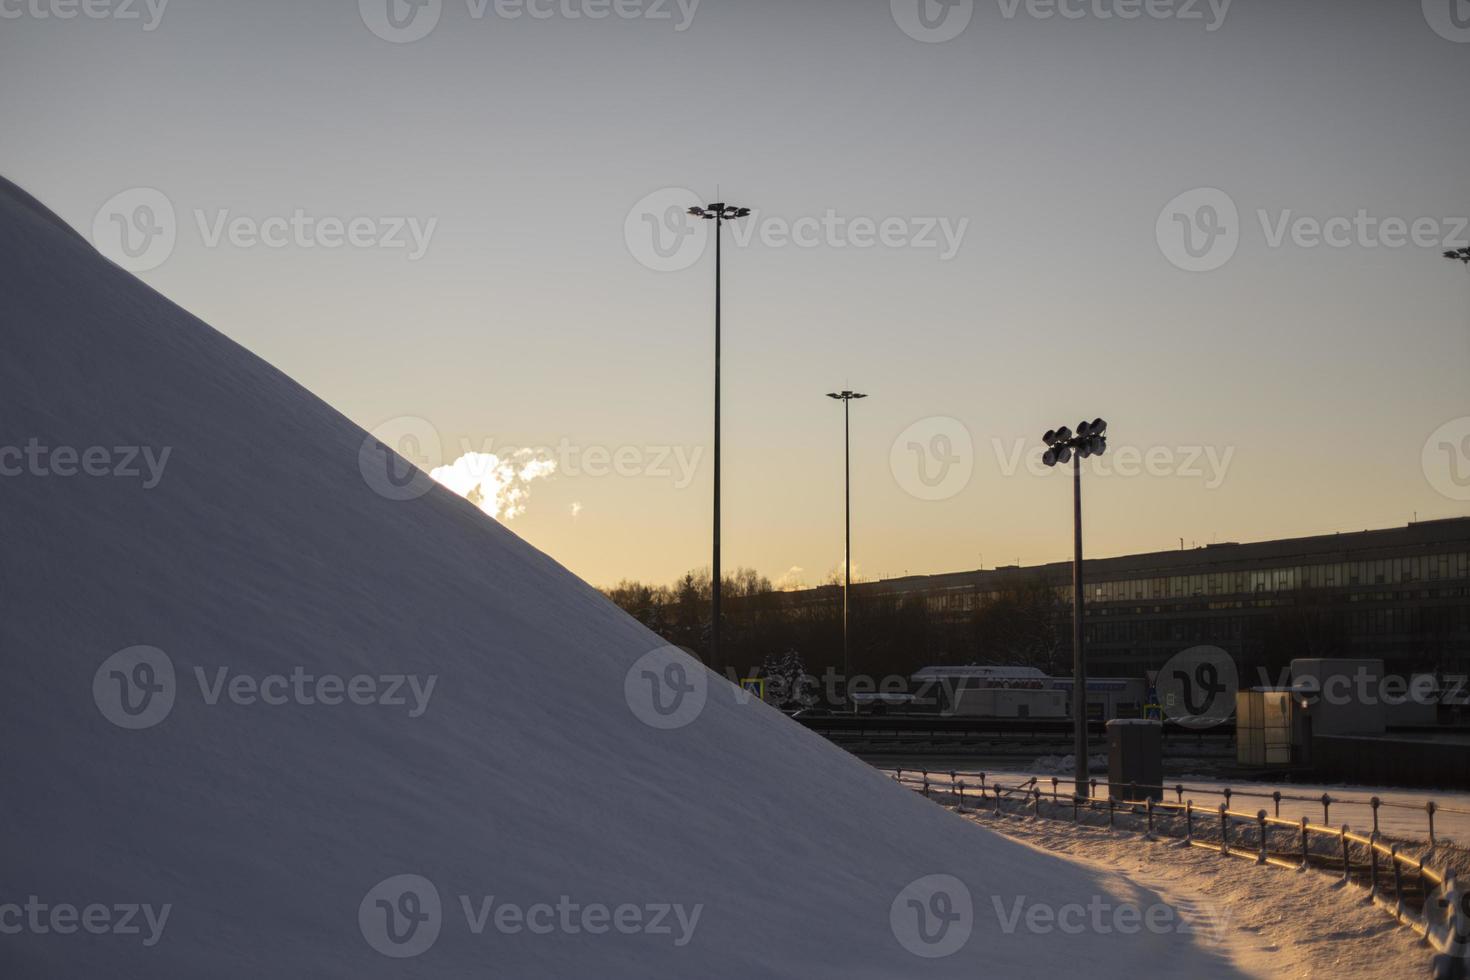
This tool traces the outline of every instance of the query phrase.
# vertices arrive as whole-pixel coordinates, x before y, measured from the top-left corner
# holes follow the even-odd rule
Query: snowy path
[[[1228,959],[1236,968],[1252,976],[1277,978],[1352,976],[1406,977],[1426,974],[1432,951],[1381,911],[1364,903],[1363,891],[1338,885],[1325,876],[1256,865],[1203,850],[1146,840],[1137,834],[1107,831],[1041,819],[965,815],[967,819],[990,831],[1155,892],[1171,905],[1185,911],[1202,946]]]

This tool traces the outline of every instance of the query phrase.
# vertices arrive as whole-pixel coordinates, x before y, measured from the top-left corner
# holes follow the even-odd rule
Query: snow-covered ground
[[[1306,977],[1410,977],[1427,975],[1432,953],[1417,937],[1376,907],[1365,904],[1363,890],[1343,886],[1328,876],[1267,867],[1196,848],[1181,848],[1176,843],[1146,840],[1136,834],[1101,830],[1054,820],[970,815],[967,819],[1049,854],[1058,854],[1118,878],[1120,887],[1144,888],[1172,907],[1189,911],[1189,921],[1215,954],[1251,976],[1265,978]]]
[[[0,695],[0,975],[22,977],[558,977],[841,978],[1241,976],[1240,970],[1196,932],[1046,924],[1078,906],[1163,907],[1150,887],[976,829],[703,670],[469,503],[394,458],[329,405],[108,262],[44,208],[0,180],[0,521],[3,525],[0,643],[9,671]]]

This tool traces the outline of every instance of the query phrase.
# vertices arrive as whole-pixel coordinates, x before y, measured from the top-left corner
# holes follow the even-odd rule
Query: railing
[[[1267,792],[1236,789],[1228,786],[1217,788],[1170,784],[1159,785],[1127,784],[1125,799],[1140,801],[1144,790],[1158,790],[1165,794],[1173,793],[1176,797],[1173,807],[1183,807],[1186,794],[1192,794],[1223,797],[1228,808],[1234,798],[1272,800],[1273,817],[1279,819],[1281,802],[1300,802],[1322,807],[1322,824],[1330,823],[1331,807],[1367,807],[1371,812],[1372,831],[1380,834],[1379,811],[1384,808],[1423,812],[1426,818],[1427,841],[1431,851],[1438,847],[1435,820],[1437,814],[1470,815],[1470,808],[1438,805],[1434,800],[1408,802],[1377,797],[1335,797],[1327,793],[1310,796],[1277,791]],[[940,773],[920,768],[884,768],[889,773],[946,776],[952,782],[957,778],[976,780],[983,791],[988,775],[983,772],[960,772],[951,770]],[[1098,786],[1110,786],[1107,780],[1090,779],[1089,798],[1097,798]],[[1061,794],[1059,777],[1050,777],[1051,795],[1055,799]]]
[[[1021,809],[1036,818],[1068,819],[1080,825],[1104,817],[1109,831],[1121,825],[1143,831],[1148,839],[1177,838],[1180,846],[1198,847],[1272,866],[1304,871],[1311,868],[1338,876],[1343,883],[1366,887],[1366,901],[1378,905],[1450,960],[1464,960],[1456,968],[1470,971],[1470,891],[1458,885],[1454,869],[1443,863],[1430,863],[1438,846],[1433,824],[1435,812],[1466,814],[1468,809],[1388,800],[1306,796],[1236,790],[1129,784],[1122,799],[1097,796],[1098,780],[1091,780],[1087,796],[1061,791],[1059,778],[1050,778],[1049,793],[1036,776],[1008,785],[987,774],[884,768],[897,781],[942,804],[947,802],[958,811],[1001,817]],[[1429,821],[1429,847],[1419,853],[1402,842],[1386,842],[1378,828],[1378,812],[1382,806],[1423,809]],[[1373,813],[1373,830],[1365,834],[1353,831],[1347,824],[1327,826],[1331,806],[1368,806]],[[1314,825],[1305,815],[1296,821],[1279,817],[1282,801],[1317,803],[1323,806],[1323,823]],[[1269,799],[1274,803],[1275,816],[1260,808],[1254,813],[1232,810],[1229,801],[1239,797]],[[1218,807],[1197,807],[1188,792],[1208,793],[1226,798]],[[1146,791],[1174,792],[1176,800],[1155,800]]]

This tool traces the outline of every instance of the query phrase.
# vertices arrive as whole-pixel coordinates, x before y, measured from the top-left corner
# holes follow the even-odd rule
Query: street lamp
[[[748,216],[751,209],[718,202],[705,206],[691,206],[686,213],[692,216],[716,221],[714,384],[714,456],[712,588],[712,614],[710,652],[710,666],[721,666],[718,655],[721,620],[721,455],[720,344],[721,338],[721,229],[725,221]]]
[[[1049,467],[1073,461],[1074,467],[1073,647],[1074,659],[1073,702],[1074,730],[1075,794],[1086,797],[1089,793],[1086,673],[1083,638],[1082,523],[1080,465],[1082,459],[1106,452],[1106,423],[1100,419],[1080,422],[1075,433],[1065,426],[1057,430],[1048,430],[1042,438],[1047,447],[1042,460]]]
[[[850,404],[852,400],[866,398],[866,394],[844,389],[841,393],[828,393],[827,397],[841,401],[844,408],[845,523],[844,566],[844,581],[842,610],[843,642],[843,672],[844,698],[850,702],[849,689],[849,597],[851,581],[850,466]],[[853,704],[854,713],[857,707]]]

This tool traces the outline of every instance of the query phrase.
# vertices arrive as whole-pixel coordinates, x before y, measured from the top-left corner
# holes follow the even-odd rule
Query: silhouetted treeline
[[[927,665],[976,663],[1036,666],[1051,673],[1070,671],[1069,610],[1046,583],[1037,580],[1006,591],[977,608],[960,611],[938,607],[925,596],[869,596],[855,584],[850,603],[851,673],[878,679],[891,675],[907,676]],[[750,676],[769,658],[795,650],[813,675],[842,669],[842,589],[834,584],[792,592],[773,592],[769,579],[743,567],[725,578],[722,594],[724,613],[719,664],[709,660],[710,576],[708,570],[691,571],[671,585],[657,586],[626,580],[604,591],[614,602],[668,642],[689,649],[717,671]]]
[[[986,592],[889,592],[854,583],[851,600],[851,674],[856,678],[907,677],[923,666],[976,664],[1034,666],[1056,677],[1072,673],[1070,582],[1037,576]],[[1210,609],[1148,600],[1089,605],[1087,623],[1092,674],[1139,676],[1187,648],[1203,644],[1219,646],[1234,658],[1241,677],[1279,677],[1295,657],[1350,657],[1373,625],[1327,590],[1301,590],[1291,594],[1291,604]],[[715,670],[736,677],[755,676],[767,659],[797,653],[812,676],[842,672],[842,588],[832,584],[790,592],[774,592],[768,579],[749,569],[740,569],[725,579],[723,628],[719,663],[709,657],[710,580],[708,570],[691,572],[669,587],[626,581],[605,591],[612,600],[670,643],[689,649]],[[1457,608],[1427,606],[1404,628],[1404,654],[1398,669],[1460,671],[1464,667],[1431,652],[1435,641],[1453,629]],[[1133,649],[1120,657],[1114,632],[1121,625],[1134,630]]]

